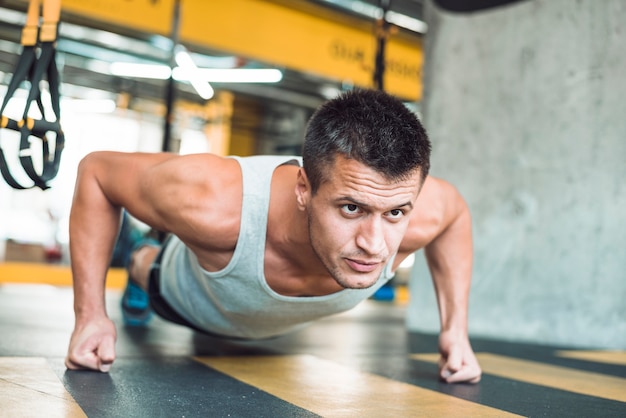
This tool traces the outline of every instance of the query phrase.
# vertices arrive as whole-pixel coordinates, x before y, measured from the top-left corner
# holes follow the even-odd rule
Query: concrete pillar
[[[626,348],[626,27],[626,2],[622,0],[530,0],[469,14],[450,13],[427,1],[426,10],[429,31],[426,37],[423,112],[424,122],[433,142],[433,174],[455,184],[467,200],[474,217],[475,260],[470,312],[470,335],[512,340],[586,347]],[[413,330],[438,331],[437,308],[423,257],[419,257],[412,276],[408,326]]]

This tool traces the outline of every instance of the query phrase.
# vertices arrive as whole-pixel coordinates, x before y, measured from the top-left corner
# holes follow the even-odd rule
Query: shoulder
[[[107,154],[96,157],[107,160],[109,167],[116,167],[115,177],[109,180],[118,204],[126,208],[131,214],[154,228],[175,234],[190,246],[214,248],[218,245],[229,245],[230,236],[237,238],[242,195],[241,171],[236,160],[211,154],[176,155],[172,154],[137,154]],[[219,243],[216,237],[222,237]]]
[[[399,251],[410,252],[423,248],[443,232],[466,207],[465,201],[455,186],[444,180],[436,177],[428,176],[417,199],[416,204],[412,212],[408,229]]]
[[[241,212],[242,190],[241,170],[237,160],[210,154],[178,155],[166,153],[139,153],[95,152],[84,158],[79,168],[79,182],[89,182],[90,188],[99,188],[105,197],[116,206],[123,207],[138,219],[156,229],[178,235],[187,245],[212,250],[227,249],[234,246],[238,235]]]
[[[449,182],[440,178],[428,176],[425,182],[419,197],[418,198],[418,203],[420,203],[420,199],[424,204],[427,203],[437,202],[444,206],[443,209],[453,210],[455,206],[464,202],[463,197],[455,186]]]
[[[235,159],[223,157],[212,154],[192,154],[180,156],[163,161],[161,164],[157,164],[152,167],[153,172],[158,177],[184,181],[184,183],[209,185],[213,182],[218,182],[239,172],[239,165]]]
[[[159,207],[160,216],[168,222],[168,230],[179,236],[187,244],[199,247],[230,247],[230,242],[234,243],[238,237],[243,192],[241,170],[237,160],[206,154],[200,154],[180,157],[166,162],[160,167],[155,167],[149,181],[154,183],[147,188],[158,191],[151,193],[158,196],[159,201],[154,203]]]
[[[178,155],[169,153],[128,153],[120,152],[100,151],[88,154],[81,162],[79,170],[94,172],[100,183],[111,188],[113,193],[119,190],[123,192],[126,188],[132,188],[134,192],[152,191],[151,187],[182,183],[186,185],[202,184],[207,185],[207,180],[213,180],[219,182],[222,174],[228,177],[240,170],[235,160],[211,154]],[[120,198],[123,205],[123,194]]]

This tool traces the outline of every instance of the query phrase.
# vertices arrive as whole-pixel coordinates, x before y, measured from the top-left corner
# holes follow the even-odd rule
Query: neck
[[[303,270],[307,271],[311,276],[328,276],[328,272],[317,256],[311,244],[306,213],[298,210],[296,206],[295,199],[288,205],[288,210],[284,210],[282,214],[275,212],[276,216],[276,222],[272,222],[272,225],[268,224],[268,243],[277,250],[283,259]]]
[[[295,193],[295,175],[291,176],[275,176],[273,181],[267,230],[267,236],[265,266],[265,272],[268,283],[273,290],[283,295],[300,296],[310,296],[334,293],[342,289],[332,278],[315,253],[311,245],[308,227],[308,222],[306,213],[298,209]]]

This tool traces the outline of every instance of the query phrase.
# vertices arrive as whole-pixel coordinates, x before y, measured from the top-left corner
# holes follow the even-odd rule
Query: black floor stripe
[[[575,350],[571,347],[551,346],[545,345],[515,342],[500,341],[482,338],[471,338],[472,348],[476,353],[485,352],[537,362],[541,362],[552,365],[565,367],[578,370],[598,373],[622,378],[626,378],[626,365],[604,363],[559,356],[558,351],[566,351]],[[409,349],[411,353],[426,353],[433,352],[437,348],[437,335],[418,333],[413,332],[408,335]]]
[[[400,356],[389,356],[383,359],[360,360],[358,367],[363,371],[373,373],[424,388],[433,390],[470,401],[528,417],[558,417],[562,416],[573,417],[626,417],[626,403],[551,388],[485,374],[479,384],[447,384],[439,381],[437,377],[437,364],[404,358]]]
[[[406,381],[422,387],[426,387],[457,397],[529,417],[555,416],[580,417],[618,417],[622,418],[626,416],[626,403],[556,389],[503,378],[486,374],[478,385],[450,385],[442,383],[435,383],[431,380]],[[431,368],[431,372],[436,373],[436,365],[414,360],[414,366],[423,369]]]
[[[275,397],[260,390],[200,364],[189,358],[178,357],[156,358],[142,359],[118,359],[110,373],[105,374],[96,372],[76,371],[65,371],[60,360],[50,362],[68,391],[82,408],[89,418],[112,417],[256,417],[291,417],[302,418],[317,417],[317,415]]]

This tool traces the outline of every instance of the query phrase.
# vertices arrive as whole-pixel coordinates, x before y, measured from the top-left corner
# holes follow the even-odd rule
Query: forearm
[[[437,291],[437,298],[440,316],[440,325],[442,331],[455,331],[467,333],[469,301],[470,274],[453,277],[448,274],[440,272],[435,272],[433,277]]]
[[[460,289],[466,285],[462,280],[457,280],[458,283],[456,287],[443,286],[439,283],[435,285],[438,287],[437,298],[439,309],[441,331],[453,331],[467,336],[468,320],[468,307],[469,293]]]
[[[120,208],[114,205],[108,200],[100,186],[97,177],[97,165],[92,161],[83,160],[80,167],[70,217],[70,248],[74,295],[74,307],[77,324],[97,317],[106,315],[105,304],[105,280],[116,237],[118,232],[120,216]]]
[[[449,188],[440,230],[436,236],[424,249],[435,288],[440,315],[441,329],[439,340],[439,350],[441,357],[439,361],[439,374],[441,379],[449,383],[460,382],[477,383],[481,377],[481,369],[471,347],[468,332],[468,317],[469,297],[471,281],[473,252],[471,218],[467,205],[455,189]]]
[[[471,220],[468,209],[464,208],[454,220],[439,237],[426,247],[425,251],[436,292],[440,316],[441,331],[453,331],[467,334],[468,309],[472,270],[472,263],[473,253],[471,231]]]

